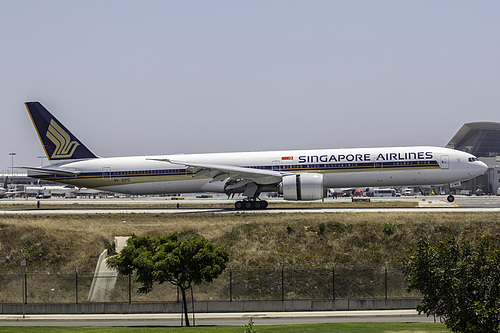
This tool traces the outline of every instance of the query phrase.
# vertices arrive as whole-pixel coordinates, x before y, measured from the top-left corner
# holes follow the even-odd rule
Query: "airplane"
[[[5,177],[4,186],[3,188],[0,188],[0,198],[4,197],[8,191],[8,184],[7,186],[8,181],[8,177]]]
[[[57,185],[49,185],[45,186],[25,186],[25,194],[34,194],[38,196],[41,195],[41,198],[50,198],[53,194],[60,195],[72,195],[76,194],[78,190],[75,186],[71,185],[63,185],[65,186]]]
[[[8,177],[5,177],[4,183],[4,187],[2,188],[0,188],[0,198],[11,197],[25,193],[22,191],[18,191],[16,187],[9,189],[8,186]]]
[[[470,179],[482,174],[487,170],[487,165],[468,153],[446,148],[426,146],[368,148],[299,150],[247,152],[214,153],[173,155],[116,157],[98,157],[78,139],[39,102],[25,102],[26,107],[50,164],[42,167],[19,167],[27,170],[30,177],[105,191],[139,195],[207,192],[244,195],[245,199],[235,202],[235,209],[265,209],[268,205],[267,201],[260,199],[259,195],[264,192],[278,192],[286,200],[303,201],[318,200],[327,196],[328,188],[433,185],[443,184]],[[453,202],[454,197],[450,194],[447,201]]]

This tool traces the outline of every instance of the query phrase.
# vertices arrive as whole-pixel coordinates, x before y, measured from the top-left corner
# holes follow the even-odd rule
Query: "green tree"
[[[492,250],[487,237],[483,236],[477,246],[473,246],[470,242],[465,241],[460,244],[452,237],[446,242],[442,241],[436,244],[431,244],[427,237],[420,236],[417,247],[408,250],[408,256],[402,259],[406,278],[408,291],[417,290],[423,295],[422,303],[416,308],[421,314],[442,316],[448,328],[455,332],[482,332],[487,333],[498,332],[500,321],[500,251]]]
[[[117,269],[120,275],[136,274],[133,280],[142,284],[138,289],[138,293],[147,293],[151,291],[155,282],[161,284],[167,281],[178,287],[182,294],[186,326],[190,326],[188,317],[186,293],[192,286],[204,282],[211,282],[223,272],[229,259],[229,253],[224,247],[216,246],[205,238],[199,237],[183,238],[176,233],[166,236],[152,237],[132,235],[127,242],[127,246],[121,250],[119,254],[108,258],[107,263],[109,267]]]

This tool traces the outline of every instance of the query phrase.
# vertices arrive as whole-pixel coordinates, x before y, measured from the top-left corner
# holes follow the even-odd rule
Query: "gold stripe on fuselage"
[[[181,181],[197,179],[211,179],[211,177],[193,177],[192,172],[179,172],[172,174],[155,175],[147,174],[134,174],[125,172],[119,175],[115,175],[107,173],[93,173],[90,175],[80,174],[75,177],[47,176],[39,176],[35,177],[45,180],[53,181],[61,183],[74,185],[78,187],[99,188],[110,186],[114,186],[140,184],[152,182]],[[433,164],[431,165],[405,165],[374,167],[373,165],[367,166],[358,166],[355,168],[344,167],[319,169],[317,168],[281,168],[282,172],[298,173],[302,172],[326,174],[352,173],[371,172],[398,171],[410,171],[440,169],[439,165]]]

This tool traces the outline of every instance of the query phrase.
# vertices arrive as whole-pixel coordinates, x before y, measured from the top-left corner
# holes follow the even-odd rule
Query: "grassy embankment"
[[[234,212],[225,214],[105,214],[0,216],[0,271],[17,270],[22,256],[27,258],[32,270],[57,270],[72,269],[93,270],[99,253],[110,244],[115,236],[127,236],[133,234],[155,236],[174,232],[200,235],[220,245],[227,247],[231,254],[230,265],[263,266],[284,263],[290,265],[312,265],[323,267],[333,263],[366,265],[396,262],[398,257],[404,255],[407,248],[416,244],[419,234],[426,234],[435,239],[445,239],[446,235],[453,235],[460,239],[477,239],[483,234],[489,235],[494,245],[500,248],[500,238],[498,222],[500,218],[497,213],[390,213],[278,214]]]
[[[0,216],[0,271],[18,273],[20,258],[24,256],[28,259],[29,272],[74,273],[77,267],[79,272],[93,272],[99,254],[106,248],[110,248],[114,236],[127,236],[131,234],[155,236],[174,232],[200,235],[220,245],[227,247],[231,255],[229,264],[235,269],[239,267],[279,267],[283,263],[286,267],[327,268],[349,265],[384,267],[385,263],[397,266],[397,259],[405,254],[407,248],[415,245],[419,234],[425,234],[437,240],[444,240],[449,234],[461,239],[477,239],[484,234],[488,234],[495,248],[500,248],[499,215],[495,213],[375,213],[367,211],[366,213],[301,214],[297,213],[278,214],[237,212],[221,214],[118,214],[40,215]],[[39,302],[54,301],[52,289],[47,281],[46,291],[34,293],[30,300]],[[126,301],[126,288],[120,295],[113,299],[117,301]],[[82,285],[79,290],[83,301],[86,286]],[[69,278],[67,289],[71,290],[74,278]],[[280,295],[279,286],[273,289],[274,294]],[[51,282],[56,276],[44,275]],[[73,300],[64,289],[61,293]],[[211,294],[204,294],[210,300]],[[134,300],[142,300],[136,297],[134,292]]]

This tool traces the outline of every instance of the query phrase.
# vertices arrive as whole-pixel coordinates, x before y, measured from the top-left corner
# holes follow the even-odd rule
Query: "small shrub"
[[[394,234],[396,226],[392,223],[385,223],[383,226],[383,232],[388,236],[390,236]]]
[[[254,323],[252,318],[250,318],[249,323],[244,325],[245,326],[245,330],[244,333],[256,333],[256,331],[253,327]]]
[[[318,229],[319,227],[319,233],[320,235],[324,235],[326,229],[326,225],[324,223],[320,223],[322,224],[319,224]]]
[[[287,232],[290,234],[292,231],[293,233],[293,227],[289,222],[286,228]]]

